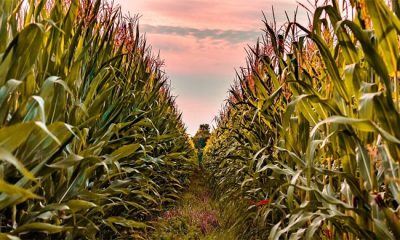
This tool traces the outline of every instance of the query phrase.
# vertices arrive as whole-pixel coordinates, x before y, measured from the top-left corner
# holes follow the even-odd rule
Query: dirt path
[[[191,180],[191,183],[189,188],[182,198],[182,199],[176,208],[167,211],[157,220],[156,229],[150,239],[175,240],[209,240],[213,239],[218,240],[222,239],[227,240],[234,239],[234,237],[224,226],[224,222],[219,213],[218,203],[212,199],[206,181],[204,174],[198,169]]]

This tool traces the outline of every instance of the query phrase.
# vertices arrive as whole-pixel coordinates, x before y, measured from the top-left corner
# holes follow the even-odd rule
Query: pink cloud
[[[285,20],[284,10],[288,11],[289,15],[295,10],[297,1],[293,0],[259,0],[243,1],[233,0],[229,1],[195,0],[178,1],[174,0],[161,0],[131,1],[117,0],[116,2],[122,5],[123,9],[128,9],[132,13],[142,13],[142,23],[154,25],[162,25],[181,26],[199,28],[239,29],[242,30],[258,30],[262,15],[260,11],[263,11],[272,18],[271,9],[275,4],[276,16],[278,19]]]
[[[246,54],[244,49],[248,45],[254,45],[257,38],[263,34],[262,11],[267,15],[268,20],[272,20],[271,7],[275,4],[275,14],[278,24],[286,20],[285,9],[291,17],[296,7],[296,0],[223,0],[219,1],[207,0],[115,0],[115,2],[121,4],[123,11],[133,14],[138,13],[142,15],[140,20],[141,28],[146,34],[148,42],[152,45],[155,52],[160,50],[161,58],[165,60],[165,70],[171,81],[172,93],[178,96],[177,103],[190,134],[194,134],[201,123],[210,123],[223,104],[229,89],[235,77],[235,68],[245,65]],[[299,18],[306,19],[306,14],[300,14]]]
[[[215,41],[208,39],[199,40],[193,37],[187,36],[189,37],[171,35],[153,34],[147,34],[148,40],[152,45],[154,49],[161,49],[161,58],[165,59],[165,65],[167,74],[186,74],[191,73],[198,74],[223,73],[233,73],[235,67],[242,65],[245,55],[244,49],[245,43],[233,45],[222,41]]]

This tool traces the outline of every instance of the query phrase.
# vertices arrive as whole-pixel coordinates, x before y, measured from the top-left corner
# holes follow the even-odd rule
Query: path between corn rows
[[[155,230],[149,239],[172,240],[218,240],[222,239],[226,240],[235,239],[233,235],[224,226],[224,222],[220,214],[219,207],[217,201],[212,198],[211,194],[206,182],[205,175],[201,170],[197,170],[192,177],[190,185],[175,208],[173,208],[163,213],[157,220],[155,226]]]

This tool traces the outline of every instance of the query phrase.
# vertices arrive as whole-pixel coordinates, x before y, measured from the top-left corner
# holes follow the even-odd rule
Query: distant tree
[[[210,134],[210,128],[209,124],[201,124],[194,137],[192,138],[195,146],[198,152],[198,160],[200,165],[202,164],[203,150],[207,143],[208,138],[209,140]]]

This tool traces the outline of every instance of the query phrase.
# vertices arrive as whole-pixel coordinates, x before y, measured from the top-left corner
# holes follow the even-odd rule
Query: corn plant
[[[217,128],[211,136],[206,155],[206,165],[216,197],[227,206],[225,214],[233,219],[231,228],[237,231],[241,239],[400,239],[399,198],[399,168],[400,134],[396,127],[400,121],[399,109],[398,66],[400,25],[398,1],[387,3],[381,0],[338,1],[333,0],[314,8],[310,26],[305,27],[292,20],[279,29],[265,19],[265,37],[249,50],[247,67],[238,72],[237,82],[232,88],[228,102],[217,120]]]
[[[187,182],[187,178],[191,171],[193,150],[162,70],[162,62],[153,55],[143,36],[139,32],[137,17],[122,16],[120,9],[105,1],[77,0],[65,1],[33,0],[25,1],[8,0],[0,2],[0,161],[0,239],[115,239],[140,238],[150,228],[152,219],[166,207],[174,203]]]

